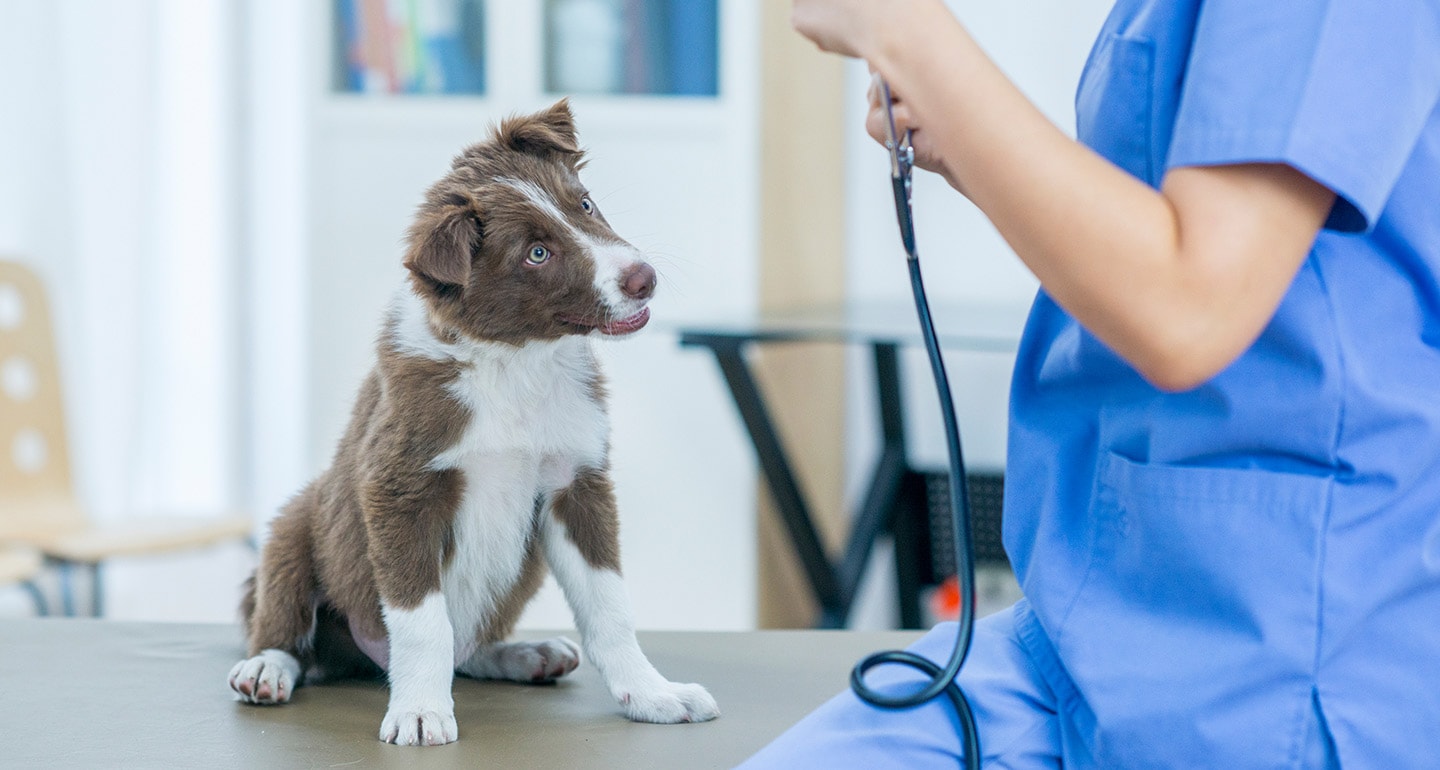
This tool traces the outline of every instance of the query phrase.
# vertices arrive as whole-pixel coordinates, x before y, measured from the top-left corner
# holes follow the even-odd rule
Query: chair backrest
[[[0,258],[0,535],[51,535],[82,528],[85,518],[75,501],[69,466],[60,379],[49,308],[42,283],[32,271],[17,262]]]

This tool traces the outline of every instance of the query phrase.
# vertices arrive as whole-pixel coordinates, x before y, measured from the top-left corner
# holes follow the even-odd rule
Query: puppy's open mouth
[[[605,335],[623,335],[637,331],[645,326],[650,318],[650,311],[646,306],[636,313],[626,318],[602,323],[594,319],[586,320],[561,315],[560,320],[570,325],[587,329],[594,329]]]

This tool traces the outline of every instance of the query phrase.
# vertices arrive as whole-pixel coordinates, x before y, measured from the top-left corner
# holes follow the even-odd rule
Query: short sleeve
[[[1366,231],[1373,227],[1440,97],[1440,0],[1205,0],[1200,9],[1165,167],[1271,162],[1288,164],[1335,192],[1338,200],[1325,227],[1343,231]]]

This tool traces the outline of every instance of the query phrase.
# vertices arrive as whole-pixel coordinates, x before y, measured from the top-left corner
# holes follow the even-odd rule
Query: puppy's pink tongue
[[[648,323],[650,316],[650,309],[646,307],[629,317],[597,327],[602,334],[611,335],[627,334],[641,329]]]

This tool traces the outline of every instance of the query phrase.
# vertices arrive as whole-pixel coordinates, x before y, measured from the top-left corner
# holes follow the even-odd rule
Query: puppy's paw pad
[[[280,650],[265,650],[258,655],[239,662],[230,671],[228,682],[238,699],[244,702],[261,705],[270,705],[288,702],[293,694],[299,673],[299,662],[292,656]]]
[[[715,700],[703,686],[697,684],[664,682],[662,686],[646,691],[622,693],[619,698],[625,709],[626,716],[633,721],[667,724],[709,721],[719,716],[719,709]]]
[[[393,709],[388,711],[382,722],[379,737],[382,742],[405,746],[430,746],[450,743],[458,740],[458,728],[453,711],[414,709]]]

